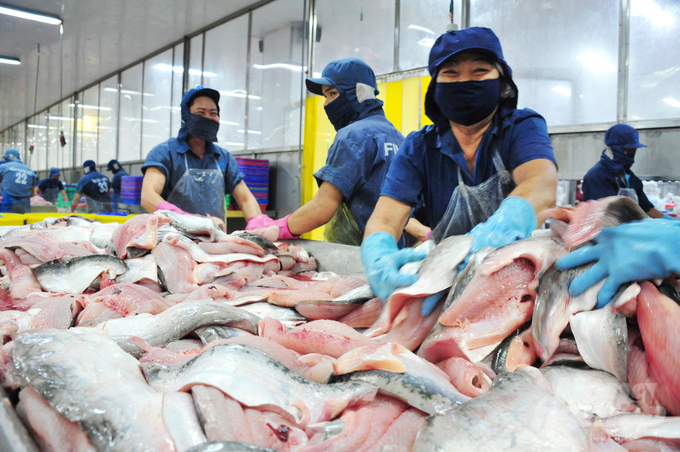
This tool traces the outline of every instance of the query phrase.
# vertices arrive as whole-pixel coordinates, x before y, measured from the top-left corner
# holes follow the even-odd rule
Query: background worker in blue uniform
[[[83,170],[85,174],[79,181],[77,186],[75,195],[71,205],[71,212],[74,212],[79,202],[82,194],[86,197],[88,213],[107,212],[111,212],[112,208],[111,204],[110,183],[108,177],[96,171],[96,163],[92,160],[88,160],[83,163]]]
[[[0,177],[2,180],[2,201],[0,204],[0,212],[17,213],[27,213],[31,212],[30,203],[30,197],[36,184],[37,178],[36,173],[23,163],[20,158],[20,154],[17,149],[11,148],[5,152],[4,157],[6,163],[0,166]]]
[[[324,69],[321,77],[305,80],[308,91],[325,97],[324,109],[337,134],[327,156],[326,165],[314,174],[319,188],[313,199],[290,215],[277,220],[272,220],[264,214],[249,221],[246,230],[275,225],[279,227],[279,238],[296,238],[325,224],[324,237],[326,241],[360,246],[366,225],[379,197],[381,186],[394,156],[402,145],[404,137],[385,117],[382,101],[377,99],[378,90],[374,72],[365,62],[356,58],[346,58],[330,62]]]
[[[141,204],[149,213],[158,210],[171,210],[176,212],[209,215],[222,225],[226,215],[225,195],[230,194],[240,207],[247,220],[262,213],[256,200],[245,183],[235,158],[226,150],[216,145],[220,117],[219,100],[220,96],[217,91],[199,86],[185,93],[181,102],[182,125],[176,138],[171,138],[155,147],[150,151],[142,168],[144,176],[141,198]]]
[[[423,254],[411,249],[399,250],[396,243],[411,210],[423,196],[428,222],[433,225],[432,238],[437,242],[450,235],[468,234],[473,237],[472,253],[485,246],[498,247],[529,236],[539,223],[537,214],[554,205],[557,181],[556,164],[545,121],[538,113],[528,109],[517,109],[517,90],[510,68],[503,58],[500,42],[491,29],[474,27],[458,31],[448,32],[439,37],[431,49],[428,68],[432,78],[425,99],[425,113],[435,123],[408,135],[388,173],[376,208],[368,223],[364,240],[361,247],[362,259],[373,292],[384,300],[398,287],[415,283],[416,275],[401,275],[397,272],[405,263],[423,258]],[[436,295],[427,299],[422,308],[423,314],[431,312],[437,300]]]
[[[113,159],[108,162],[107,167],[108,171],[112,172],[114,175],[111,181],[111,187],[113,191],[112,206],[113,210],[116,211],[118,207],[118,203],[121,199],[121,192],[122,176],[128,176],[128,174],[122,167],[118,161]]]
[[[63,185],[59,179],[60,177],[60,170],[57,168],[50,168],[49,176],[39,182],[38,189],[44,200],[54,203],[58,202],[58,194],[61,192],[64,201],[69,201]]]
[[[648,199],[643,190],[643,184],[637,176],[630,169],[634,162],[636,150],[647,146],[639,142],[638,132],[631,126],[624,124],[617,124],[608,129],[605,135],[605,143],[607,147],[602,153],[600,161],[591,168],[585,176],[582,183],[583,201],[619,195],[629,196],[636,200],[642,209],[652,218],[660,218],[664,215],[656,209]],[[631,196],[631,192],[635,192],[635,197]]]

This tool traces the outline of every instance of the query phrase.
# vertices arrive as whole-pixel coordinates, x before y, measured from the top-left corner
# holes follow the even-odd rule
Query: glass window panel
[[[28,166],[32,166],[37,160],[37,156],[38,140],[40,127],[39,123],[38,114],[37,116],[32,117],[27,120],[26,140],[27,152],[24,161]],[[32,152],[30,151],[31,147],[34,148]]]
[[[0,133],[0,153],[1,151],[4,156],[4,152],[10,147],[11,147],[9,144],[9,140],[7,131],[4,131]]]
[[[99,158],[102,163],[108,163],[109,160],[116,158],[118,123],[118,101],[119,97],[118,88],[118,75],[115,75],[100,83],[100,100],[98,109],[99,125]]]
[[[188,84],[188,89],[192,89],[201,84],[201,72],[203,64],[203,34],[191,38],[190,43],[190,48]],[[224,42],[218,45],[224,46]]]
[[[562,125],[613,122],[616,118],[617,95],[619,12],[618,0],[601,0],[597,2],[580,2],[577,9],[572,3],[540,0],[475,0],[471,5],[471,25],[490,27],[499,36],[506,60],[513,70],[513,77],[519,89],[519,108],[528,107],[542,114],[550,125]]]
[[[33,126],[35,129],[35,139],[34,137],[35,146],[33,155],[29,157],[29,163],[26,164],[35,170],[42,170],[46,169],[47,136],[48,135],[47,116],[47,112],[45,111],[38,114],[34,117]]]
[[[184,55],[184,44],[175,45],[174,54],[173,72],[172,83],[171,119],[171,128],[170,132],[173,137],[177,136],[179,129],[181,126],[181,110],[180,105],[183,93],[183,89]]]
[[[430,50],[436,39],[443,33],[450,22],[448,18],[450,0],[401,0],[400,7],[399,64],[399,70],[407,70],[427,66]],[[454,22],[460,27],[461,23],[460,0],[455,0],[454,5]]]
[[[220,128],[218,134],[218,144],[230,150],[240,150],[244,149],[245,120],[246,70],[248,23],[248,14],[238,18],[206,32],[206,43],[203,82],[204,86],[220,91]],[[226,41],[229,45],[225,46]]]
[[[628,120],[644,120],[674,118],[680,117],[680,50],[677,45],[668,44],[680,42],[680,3],[676,0],[631,0],[628,105]]]
[[[251,47],[250,89],[247,143],[248,149],[274,148],[288,146],[298,146],[300,139],[300,118],[302,75],[302,50],[304,34],[303,19],[303,3],[296,0],[279,0],[253,12]]]
[[[350,57],[356,57],[361,59],[371,66],[376,74],[383,74],[393,72],[394,67],[395,0],[346,0],[341,2],[334,0],[319,0],[316,5],[317,11],[317,23],[321,33],[315,46],[314,65],[314,71],[320,73],[329,62],[338,59]]]
[[[47,169],[56,165],[58,153],[60,148],[59,137],[60,117],[59,110],[59,106],[56,105],[49,108],[47,112],[47,146],[46,159],[44,164],[44,168],[39,169]]]
[[[22,157],[22,161],[26,162],[25,136],[25,121],[15,126],[10,129],[9,142],[9,147],[13,147],[19,151]],[[5,148],[3,151],[7,149]]]
[[[84,161],[88,160],[92,160],[99,164],[98,157],[98,144],[99,138],[98,134],[99,122],[99,117],[98,113],[99,105],[99,94],[100,88],[98,84],[84,91],[81,95],[78,110],[79,117],[78,120],[78,133],[80,150],[77,154],[74,166],[81,167]]]
[[[153,147],[167,140],[170,135],[170,119],[172,79],[173,69],[172,48],[145,62],[143,108],[142,158],[144,158]]]
[[[138,160],[141,158],[140,145],[140,141],[142,129],[141,115],[142,99],[142,77],[143,69],[141,63],[122,73],[121,78],[120,101],[120,118],[119,141],[119,149],[118,160],[122,162]]]
[[[56,167],[61,168],[72,167],[73,136],[74,107],[73,98],[69,97],[61,103],[61,114],[60,128],[59,132],[63,131],[66,144],[62,147],[60,143]]]

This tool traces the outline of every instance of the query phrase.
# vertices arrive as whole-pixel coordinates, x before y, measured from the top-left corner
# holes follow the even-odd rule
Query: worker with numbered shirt
[[[74,198],[71,205],[71,212],[74,212],[82,195],[86,197],[88,213],[109,212],[112,210],[112,201],[110,191],[110,182],[107,176],[100,173],[96,170],[96,163],[92,160],[88,160],[83,163],[83,170],[85,174],[79,181]]]

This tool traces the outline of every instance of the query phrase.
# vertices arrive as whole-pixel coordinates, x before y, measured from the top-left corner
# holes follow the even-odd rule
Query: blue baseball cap
[[[54,168],[50,168],[49,176],[51,177],[55,175],[60,175],[60,170],[58,168],[52,167]]]
[[[96,163],[92,160],[88,160],[83,163],[83,168],[89,168],[89,170],[94,171],[96,170]]]
[[[605,144],[608,146],[618,146],[625,149],[635,149],[645,147],[647,146],[639,142],[639,136],[637,130],[630,126],[625,124],[616,124],[608,129],[605,135]]]
[[[20,153],[17,149],[13,148],[8,148],[10,149],[7,149],[4,155],[4,159],[8,161],[12,160],[16,160],[20,159]]]
[[[330,85],[335,87],[340,91],[345,92],[352,88],[356,87],[357,83],[364,84],[374,88],[374,94],[378,94],[376,78],[374,72],[370,66],[363,61],[357,58],[345,58],[330,62],[324,69],[321,77],[313,78],[309,78],[305,80],[306,86],[309,91],[317,95],[322,95],[322,85]]]

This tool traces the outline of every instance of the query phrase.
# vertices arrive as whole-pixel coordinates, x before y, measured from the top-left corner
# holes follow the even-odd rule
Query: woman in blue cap
[[[124,176],[128,176],[128,173],[123,169],[121,165],[116,159],[113,159],[108,162],[107,169],[114,174],[111,182],[111,186],[113,191],[113,199],[112,206],[114,211],[117,211],[118,207],[118,203],[121,199],[121,193],[122,179]]]
[[[42,197],[47,201],[54,203],[58,202],[58,194],[61,192],[64,201],[69,201],[62,183],[59,179],[60,177],[60,169],[52,167],[54,168],[50,168],[49,177],[46,178],[40,181],[38,185],[38,189]]]
[[[636,200],[642,209],[652,218],[660,218],[664,215],[656,209],[648,199],[643,190],[643,184],[637,176],[630,169],[634,162],[636,150],[647,146],[639,142],[638,132],[631,126],[624,124],[616,124],[607,130],[605,134],[605,143],[607,148],[603,151],[599,162],[591,168],[584,177],[582,185],[583,201],[602,198],[621,194],[627,196],[635,191]]]
[[[393,159],[402,144],[404,137],[385,116],[382,101],[376,98],[378,92],[376,78],[372,69],[362,60],[355,58],[345,58],[330,62],[324,69],[321,77],[306,79],[308,91],[325,97],[324,108],[329,120],[338,132],[329,150],[325,166],[314,174],[320,188],[313,199],[293,213],[277,220],[272,220],[264,214],[249,220],[247,230],[273,225],[279,226],[279,238],[290,239],[325,225],[324,236],[326,241],[351,245],[361,244],[367,222],[378,200],[383,181]],[[416,227],[408,231],[416,234]],[[425,232],[427,228],[420,226]]]
[[[486,246],[498,247],[528,236],[538,226],[537,213],[554,205],[557,181],[556,164],[545,121],[538,113],[528,109],[517,109],[517,88],[512,79],[511,69],[504,60],[499,40],[491,29],[474,27],[446,33],[438,38],[431,50],[428,69],[432,77],[425,99],[425,112],[434,124],[410,134],[392,163],[381,192],[381,197],[368,223],[361,251],[366,273],[374,293],[384,300],[398,287],[414,283],[418,276],[399,274],[399,268],[408,262],[424,258],[422,253],[409,249],[399,251],[395,239],[399,237],[411,210],[422,198],[434,241],[439,241],[451,235],[468,234],[473,237],[472,253]],[[423,314],[429,313],[437,302],[436,296],[423,303]]]

